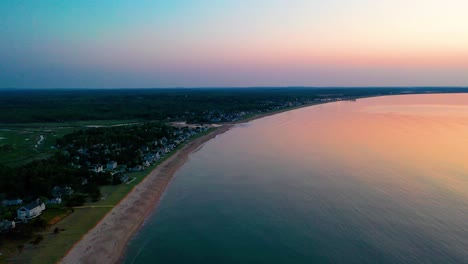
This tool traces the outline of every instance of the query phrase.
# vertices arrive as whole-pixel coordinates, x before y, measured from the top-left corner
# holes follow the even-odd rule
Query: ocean
[[[179,170],[153,214],[131,241],[126,254],[125,263],[435,263],[439,264],[468,263],[468,94],[436,94],[432,95],[406,95],[379,97],[330,103],[289,111],[242,124],[208,142]]]

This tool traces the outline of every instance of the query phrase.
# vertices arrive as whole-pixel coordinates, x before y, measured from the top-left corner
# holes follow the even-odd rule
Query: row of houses
[[[94,172],[97,173],[103,172],[106,171],[111,171],[117,168],[118,164],[116,161],[110,161],[106,164],[105,168],[103,165],[99,164],[92,165],[88,167],[89,170]]]
[[[7,232],[16,227],[16,223],[19,222],[23,222],[25,223],[39,216],[45,211],[46,207],[44,203],[38,199],[36,200],[20,207],[16,210],[17,215],[16,216],[16,221],[14,220],[8,220],[6,219],[0,220],[0,232]]]
[[[27,204],[23,205],[23,200],[19,198],[1,201],[3,206],[20,206],[16,211],[16,221],[26,222],[41,215],[45,209],[47,204],[58,204],[62,203],[62,198],[73,194],[74,190],[68,186],[55,186],[51,192],[51,198],[45,203],[37,200]],[[177,137],[170,140],[164,137],[154,142],[154,146],[159,146],[158,150],[153,150],[148,146],[143,146],[140,148],[141,158],[141,165],[138,165],[130,169],[130,171],[140,171],[154,163],[187,139],[202,130],[189,129],[188,131],[176,130],[173,135]],[[124,174],[128,167],[122,164],[120,171],[118,168],[118,163],[115,161],[108,161],[105,165],[97,164],[93,165],[88,168],[91,171],[98,173],[107,171],[112,173],[110,175],[117,175],[122,182],[125,182],[129,180],[128,175]],[[14,228],[15,224],[14,220],[1,220],[0,230],[5,230],[10,228]],[[89,155],[88,150],[83,148],[78,149],[78,153],[82,155]],[[205,131],[207,128],[203,128]]]
[[[15,199],[5,200],[2,201],[2,205],[6,207],[20,206],[16,211],[16,220],[20,222],[26,222],[41,215],[46,208],[46,204],[54,205],[55,204],[62,204],[62,197],[71,195],[75,192],[71,187],[67,186],[63,187],[55,186],[52,190],[51,194],[52,198],[44,202],[39,199],[37,199],[27,204],[23,205],[23,200],[19,198]],[[0,231],[3,232],[15,227],[15,221],[3,219],[4,220],[0,220]]]
[[[81,146],[76,149],[73,143],[65,145],[62,149],[63,153],[70,158],[71,165],[77,168],[86,166],[88,170],[95,173],[112,172],[117,169],[119,164],[112,159],[117,159],[122,163],[131,166],[130,171],[138,171],[145,167],[149,166],[157,160],[169,152],[175,147],[196,134],[207,130],[209,128],[205,126],[175,128],[170,134],[160,138],[155,138],[136,148],[136,155],[132,160],[122,160],[121,154],[126,152],[125,156],[129,157],[127,150],[135,148],[135,145],[128,143],[124,144],[117,142],[98,143],[90,146]]]

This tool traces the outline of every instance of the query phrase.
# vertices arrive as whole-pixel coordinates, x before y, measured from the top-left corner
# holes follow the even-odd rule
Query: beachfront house
[[[143,169],[145,168],[141,165],[137,165],[134,167],[129,169],[130,172],[137,172],[145,170]]]
[[[152,153],[145,155],[143,159],[143,160],[148,162],[150,163],[154,161],[155,157],[156,156]]]
[[[117,162],[113,161],[109,161],[111,162],[108,162],[106,167],[108,171],[109,170],[112,170],[116,168],[117,168]]]
[[[35,218],[42,214],[42,213],[45,209],[45,205],[44,203],[37,200],[35,201],[30,203],[24,206],[23,206],[17,210],[17,218],[21,220],[26,222],[27,220]]]
[[[164,148],[160,148],[162,149],[159,149],[157,153],[158,153],[159,157],[164,156],[166,153]]]

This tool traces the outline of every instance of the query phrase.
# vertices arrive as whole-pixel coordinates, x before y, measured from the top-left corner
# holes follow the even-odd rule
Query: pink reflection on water
[[[425,197],[434,191],[466,200],[468,193],[468,94],[439,94],[435,95],[414,95],[392,96],[364,99],[353,102],[340,102],[306,108],[277,115],[273,118],[265,118],[254,122],[253,130],[263,137],[250,138],[248,145],[252,148],[268,146],[271,157],[278,163],[286,161],[299,167],[306,163],[318,167],[339,167],[349,171],[348,177],[353,177],[365,184],[382,187],[381,191],[391,190],[401,192],[405,197],[423,202]]]

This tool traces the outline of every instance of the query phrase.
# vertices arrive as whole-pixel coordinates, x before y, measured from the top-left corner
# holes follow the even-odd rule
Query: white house
[[[111,161],[107,163],[107,170],[112,170],[116,168],[117,168],[117,162],[113,161]]]
[[[39,201],[35,201],[23,206],[17,210],[17,218],[23,221],[26,221],[33,218],[37,217],[42,214],[42,213],[45,209],[45,204]]]
[[[94,172],[97,173],[102,172],[103,170],[103,166],[98,164],[99,165],[93,165],[92,168],[91,166],[89,170]]]

